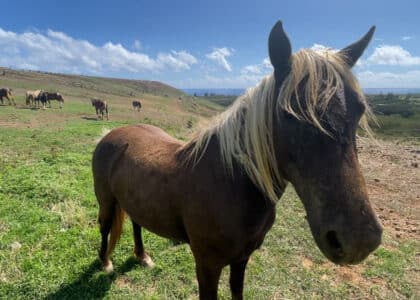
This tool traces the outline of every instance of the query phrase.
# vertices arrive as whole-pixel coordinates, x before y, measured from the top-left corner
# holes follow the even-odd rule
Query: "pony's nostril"
[[[339,240],[338,241],[337,233],[334,231],[328,231],[326,234],[326,240],[330,248],[334,253],[334,257],[335,255],[338,259],[339,258],[344,256],[344,252],[341,244]]]

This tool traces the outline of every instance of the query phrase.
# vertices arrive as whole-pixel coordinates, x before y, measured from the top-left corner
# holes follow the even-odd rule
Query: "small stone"
[[[374,180],[375,182],[379,182],[380,180],[376,178]]]
[[[12,250],[17,250],[21,248],[22,246],[19,242],[15,241],[16,242],[13,242],[10,246]]]
[[[414,164],[414,162],[410,165],[414,167],[414,168],[418,168],[418,164],[416,161]]]

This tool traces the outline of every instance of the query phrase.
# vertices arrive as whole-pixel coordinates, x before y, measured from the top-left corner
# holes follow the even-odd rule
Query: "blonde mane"
[[[343,91],[345,83],[356,92],[366,108],[365,114],[360,123],[361,127],[370,134],[370,130],[366,119],[371,113],[357,81],[344,61],[344,57],[330,50],[318,51],[303,49],[291,56],[291,71],[283,82],[277,99],[273,99],[275,92],[275,81],[273,75],[265,77],[258,86],[249,89],[233,103],[231,107],[217,117],[211,126],[200,131],[183,149],[189,149],[188,158],[196,164],[202,157],[213,135],[217,136],[220,147],[221,156],[227,170],[233,175],[233,165],[234,161],[239,163],[256,186],[273,202],[277,201],[286,184],[285,180],[280,175],[277,166],[273,142],[273,119],[280,110],[284,110],[298,119],[306,122],[314,126],[324,133],[330,135],[328,131],[321,125],[320,117],[326,110],[330,101],[337,92]]]

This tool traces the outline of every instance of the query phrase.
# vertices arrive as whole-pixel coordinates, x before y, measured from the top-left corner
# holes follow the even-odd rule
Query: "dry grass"
[[[360,162],[363,170],[372,202],[379,214],[381,220],[387,231],[397,238],[412,238],[420,240],[419,222],[420,218],[420,169],[418,165],[420,162],[420,146],[411,144],[406,142],[374,141],[362,138],[359,141]]]

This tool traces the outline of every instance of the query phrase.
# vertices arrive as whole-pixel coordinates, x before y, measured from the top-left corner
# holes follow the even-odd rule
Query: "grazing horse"
[[[44,92],[41,90],[37,90],[33,91],[27,91],[26,94],[26,105],[36,104],[34,103],[39,102],[38,99],[41,92]]]
[[[96,107],[95,108],[98,119],[102,119],[103,121],[104,116],[104,112],[105,112],[107,120],[109,119],[108,116],[108,106],[106,101],[105,100],[95,99],[91,99],[92,106]]]
[[[46,98],[49,105],[49,107],[51,107],[51,103],[50,100],[56,100],[59,102],[59,106],[61,109],[64,103],[64,99],[62,95],[60,93],[56,92],[46,92]]]
[[[161,236],[189,243],[195,260],[200,299],[216,299],[219,277],[223,267],[230,265],[230,286],[233,299],[242,299],[244,272],[250,256],[262,243],[275,218],[277,203],[289,182],[293,185],[305,208],[312,234],[319,248],[328,259],[337,264],[355,264],[360,262],[380,245],[382,228],[370,204],[365,183],[357,157],[356,132],[358,125],[368,131],[367,117],[372,116],[362,91],[350,69],[362,54],[372,37],[374,27],[360,40],[340,51],[302,49],[292,55],[290,42],[279,21],[273,28],[269,37],[269,56],[275,71],[254,88],[249,90],[207,128],[203,129],[189,142],[184,144],[156,127],[148,125],[129,126],[116,129],[107,134],[98,144],[93,155],[94,190],[99,204],[99,221],[102,240],[99,256],[106,271],[112,270],[111,254],[120,236],[125,213],[131,218],[135,243],[134,252],[142,264],[153,265],[152,261],[144,249],[141,234],[142,227]]]
[[[45,109],[48,101],[48,92],[42,91],[42,89],[37,98],[35,98],[36,105],[38,108],[41,103],[42,108]]]
[[[10,88],[0,88],[0,100],[3,106],[4,102],[3,101],[3,97],[4,97],[8,100],[8,104],[10,105],[14,104],[12,105],[16,106],[16,104],[13,97],[12,93],[12,89]]]
[[[40,102],[41,102],[42,106],[45,110],[46,106],[47,102],[48,103],[50,108],[51,108],[51,104],[50,100],[57,100],[59,103],[60,110],[62,108],[64,101],[64,99],[60,93],[56,92],[51,92],[41,91],[35,101]]]
[[[138,100],[136,100],[132,102],[132,106],[134,110],[139,111],[140,111],[140,110],[142,106],[140,101]]]

